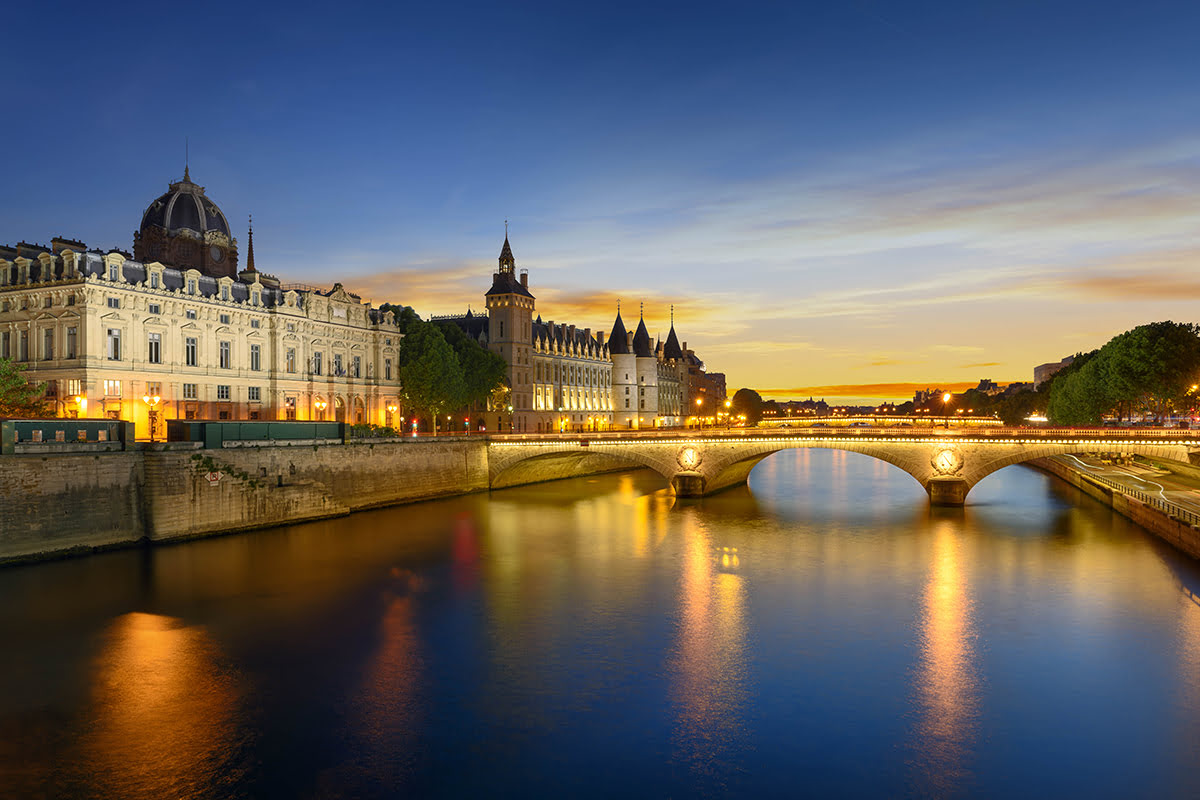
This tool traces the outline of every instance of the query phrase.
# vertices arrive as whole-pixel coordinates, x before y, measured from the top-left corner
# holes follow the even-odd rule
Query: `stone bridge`
[[[962,505],[970,489],[988,475],[1008,465],[1054,455],[1093,452],[1133,454],[1188,463],[1200,463],[1200,432],[1168,429],[1026,429],[920,430],[888,428],[856,429],[791,431],[765,430],[687,432],[673,431],[556,435],[491,436],[488,445],[489,487],[495,488],[631,466],[650,468],[665,477],[679,497],[701,497],[745,482],[752,469],[767,456],[786,449],[821,448],[861,453],[891,463],[913,476],[927,492],[933,505]]]

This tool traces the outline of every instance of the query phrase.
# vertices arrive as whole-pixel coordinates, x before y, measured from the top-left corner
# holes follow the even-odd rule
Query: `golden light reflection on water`
[[[916,750],[916,779],[920,793],[941,796],[950,793],[968,777],[967,759],[975,741],[978,698],[977,666],[973,644],[973,618],[972,603],[964,570],[964,546],[954,520],[941,520],[933,523],[931,561],[922,601],[922,617],[919,625],[921,654],[915,681],[918,721],[911,746]]]
[[[239,780],[234,760],[239,750],[236,718],[241,695],[235,677],[221,667],[221,655],[204,628],[183,625],[178,619],[142,613],[130,613],[116,619],[107,633],[107,645],[96,660],[91,720],[80,746],[83,755],[78,767],[95,797],[170,798],[208,797]]]
[[[737,572],[741,557],[731,548],[718,548],[695,514],[688,514],[684,523],[678,638],[670,666],[671,697],[675,712],[672,740],[675,757],[696,773],[713,778],[726,774],[746,735],[744,721],[747,701],[746,604],[744,577]]]

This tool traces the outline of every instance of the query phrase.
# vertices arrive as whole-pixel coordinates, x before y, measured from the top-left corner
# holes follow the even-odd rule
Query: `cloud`
[[[978,381],[962,382],[951,382],[916,383],[908,382],[818,385],[787,388],[770,388],[756,390],[763,396],[782,397],[800,399],[809,397],[842,398],[889,400],[910,400],[916,392],[931,389],[959,392],[978,386]]]
[[[1003,363],[993,361],[991,362],[980,362],[961,365],[957,368],[962,369],[986,368],[999,366]]]

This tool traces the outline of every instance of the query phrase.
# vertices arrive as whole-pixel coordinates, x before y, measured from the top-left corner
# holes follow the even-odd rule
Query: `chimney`
[[[633,347],[632,343],[634,334],[632,332],[626,331],[627,340],[627,344],[631,351]]]
[[[686,354],[688,351],[687,343],[685,340],[682,344],[682,351]]]
[[[576,329],[574,325],[570,325],[568,328],[568,336],[571,341],[574,341],[575,337],[575,331]]]
[[[528,270],[522,269],[520,272],[520,282],[523,287],[528,288]]]
[[[602,348],[604,345],[606,336],[605,332],[601,330],[597,332],[596,337],[598,343]]]

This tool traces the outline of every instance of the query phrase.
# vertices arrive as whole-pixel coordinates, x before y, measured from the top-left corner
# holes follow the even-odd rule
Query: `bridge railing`
[[[868,436],[901,439],[912,437],[927,439],[931,436],[973,439],[1027,439],[1184,440],[1200,440],[1200,430],[1173,428],[1121,428],[1099,427],[1077,428],[1044,428],[998,427],[968,429],[954,428],[947,429],[920,425],[911,427],[890,426],[872,427],[868,426],[827,428],[774,428],[726,429],[719,428],[687,429],[674,428],[639,430],[613,430],[600,432],[536,433],[514,433],[492,434],[497,439],[538,441],[555,440],[578,441],[598,441],[636,438],[662,440],[666,439],[727,438],[745,439],[758,438],[852,438]]]
[[[1101,475],[1093,474],[1088,474],[1087,478],[1103,484],[1127,496],[1132,497],[1146,505],[1156,508],[1172,517],[1195,527],[1200,526],[1200,515],[1189,510],[1160,496],[1156,496],[1147,492],[1127,486]]]

